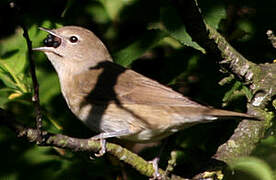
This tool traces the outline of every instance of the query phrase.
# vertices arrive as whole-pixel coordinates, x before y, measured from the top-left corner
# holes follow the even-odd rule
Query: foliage
[[[23,31],[18,25],[22,23],[26,25],[34,47],[40,46],[47,33],[37,30],[40,26],[54,28],[66,25],[79,25],[90,29],[105,42],[111,53],[115,62],[133,69],[164,84],[168,85],[187,96],[215,107],[224,106],[228,109],[243,111],[246,106],[246,100],[252,98],[252,94],[243,84],[232,77],[224,86],[217,85],[219,81],[229,75],[220,73],[218,65],[210,56],[206,56],[206,51],[195,42],[190,37],[173,6],[168,1],[110,0],[56,1],[52,0],[44,1],[17,1],[24,13],[17,15],[8,5],[7,1],[0,1],[0,25],[1,29],[0,40],[0,107],[12,112],[23,123],[34,126],[33,106],[31,100],[32,86],[29,71],[29,64],[27,60],[27,45],[22,35]],[[138,179],[145,178],[130,168],[109,156],[93,160],[89,158],[91,154],[69,152],[65,150],[48,147],[37,147],[14,137],[12,132],[1,126],[0,137],[1,151],[0,156],[2,160],[0,175],[0,179],[81,179],[113,179],[126,176],[130,179]],[[255,1],[248,2],[244,1],[221,1],[211,2],[200,0],[199,2],[205,21],[223,34],[236,49],[256,63],[269,62],[274,58],[274,51],[264,36],[267,29],[276,27],[274,8],[276,3],[272,0],[262,4],[263,8],[257,6]],[[215,152],[218,146],[227,140],[232,134],[237,122],[233,121],[226,121],[210,124],[198,125],[170,137],[168,147],[161,158],[161,167],[165,169],[169,152],[174,149],[181,150],[174,173],[186,177],[191,177],[200,171]],[[40,52],[33,55],[37,65],[36,71],[40,87],[40,95],[43,112],[44,129],[54,132],[82,138],[90,137],[94,134],[76,119],[68,109],[65,102],[60,93],[58,78],[47,58]],[[227,179],[260,179],[271,180],[276,171],[275,162],[275,136],[270,136],[261,143],[254,152],[253,157],[236,160],[228,171]],[[155,155],[160,146],[144,149],[140,154],[150,161]],[[257,18],[256,10],[260,11]]]

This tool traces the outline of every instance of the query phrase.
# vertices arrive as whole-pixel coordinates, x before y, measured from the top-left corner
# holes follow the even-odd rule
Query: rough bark
[[[222,36],[214,29],[205,24],[196,0],[173,0],[174,5],[179,11],[179,13],[186,27],[187,31],[191,36],[194,41],[195,41],[206,50],[208,54],[214,55],[223,68],[234,75],[246,84],[248,85],[253,94],[253,98],[248,100],[248,113],[260,117],[263,121],[248,121],[244,120],[240,122],[234,133],[228,141],[220,146],[213,158],[229,163],[240,157],[250,155],[253,150],[259,141],[264,137],[265,133],[270,127],[275,115],[275,104],[274,107],[274,112],[270,112],[266,110],[266,107],[270,106],[275,103],[276,87],[276,63],[256,64],[247,59],[243,56],[230,45],[223,36]],[[202,178],[204,173],[197,175],[196,178]]]

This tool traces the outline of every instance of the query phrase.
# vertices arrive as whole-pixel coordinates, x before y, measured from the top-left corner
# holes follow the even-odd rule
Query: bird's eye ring
[[[69,39],[71,43],[76,43],[78,40],[79,39],[75,36],[71,36],[70,39]]]

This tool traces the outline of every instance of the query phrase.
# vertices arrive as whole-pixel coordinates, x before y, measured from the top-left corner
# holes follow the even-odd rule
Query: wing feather
[[[74,76],[74,79],[76,87],[81,87],[79,90],[81,94],[86,94],[88,98],[96,103],[115,101],[116,101],[122,104],[132,104],[155,105],[182,106],[202,106],[195,102],[190,100],[179,93],[153,80],[131,70],[111,62],[105,62],[96,67],[92,67],[87,71],[80,74]]]

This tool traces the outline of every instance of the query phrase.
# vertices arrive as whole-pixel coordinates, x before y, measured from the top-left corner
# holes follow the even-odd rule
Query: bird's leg
[[[148,162],[151,163],[153,166],[154,171],[153,178],[150,178],[150,180],[162,179],[162,175],[160,174],[158,170],[159,168],[158,169],[158,165],[160,158],[158,157],[156,157],[152,160]]]
[[[157,156],[158,157],[156,157],[152,160],[148,162],[152,163],[154,171],[153,178],[151,179],[162,179],[162,175],[160,174],[158,170],[159,168],[158,164],[159,164],[160,159],[161,155],[163,152],[166,145],[167,145],[168,139],[166,139],[162,142],[164,143],[161,143],[161,148]]]
[[[101,147],[101,151],[100,149],[99,153],[95,153],[95,156],[98,157],[103,156],[106,152],[106,139],[109,138],[114,137],[118,137],[128,135],[130,134],[130,132],[127,128],[126,130],[124,130],[113,132],[107,132],[101,133],[97,135],[92,137],[91,139],[94,140],[100,140]]]
[[[102,138],[101,137],[100,142],[101,148],[99,152],[100,153],[95,153],[96,158],[97,157],[100,157],[104,155],[106,152],[106,140]]]

